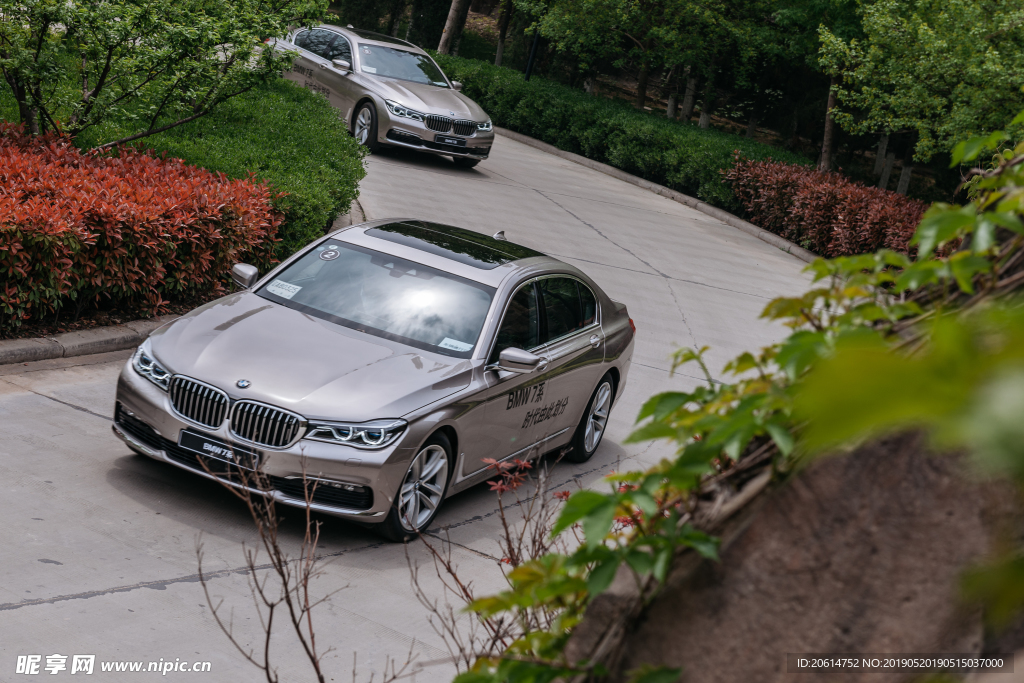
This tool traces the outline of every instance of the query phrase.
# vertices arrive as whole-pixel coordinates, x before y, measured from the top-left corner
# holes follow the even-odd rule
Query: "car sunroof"
[[[481,269],[491,269],[508,262],[524,258],[544,255],[535,250],[468,230],[440,224],[417,221],[388,224],[366,230],[365,234],[391,242],[411,247]]]
[[[411,43],[388,35],[382,34],[376,32],[359,29],[348,29],[348,31],[357,35],[362,38],[379,42],[411,47],[414,47]]]

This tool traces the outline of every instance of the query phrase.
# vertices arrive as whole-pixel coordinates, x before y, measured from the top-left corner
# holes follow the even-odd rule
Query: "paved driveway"
[[[242,544],[255,542],[247,512],[217,485],[133,454],[109,432],[115,379],[129,352],[0,367],[0,502],[5,544],[0,559],[0,681],[13,680],[18,655],[95,654],[98,661],[211,661],[211,674],[168,673],[166,677],[224,682],[257,680],[256,673],[228,644],[211,619],[196,578],[195,547],[201,532],[214,594],[234,607],[234,625],[241,642],[261,646],[244,574]],[[370,157],[360,199],[369,218],[420,217],[489,232],[504,230],[510,239],[560,257],[584,269],[616,299],[626,302],[639,330],[629,386],[616,407],[605,442],[589,464],[556,466],[555,482],[591,484],[612,469],[643,466],[671,453],[664,445],[620,446],[641,403],[654,392],[695,383],[692,369],[670,379],[669,354],[678,346],[709,346],[712,370],[742,350],[759,348],[784,333],[756,318],[770,297],[803,291],[802,262],[760,241],[677,203],[499,136],[491,159],[472,170],[455,169],[449,160],[389,151]],[[341,591],[315,614],[318,643],[336,648],[325,660],[329,681],[351,680],[353,651],[358,652],[358,683],[379,679],[387,656],[404,659],[411,646],[418,653],[417,681],[448,681],[452,675],[446,652],[410,590],[405,548],[385,543],[358,527],[328,519],[321,546],[329,562],[315,589]],[[481,593],[501,586],[494,496],[483,485],[448,500],[436,524],[449,525],[456,561]],[[313,680],[284,630],[272,653],[286,681]],[[144,680],[155,675],[97,674],[91,680]],[[296,518],[284,524],[288,544],[302,537]],[[423,548],[409,547],[412,561],[426,562]]]

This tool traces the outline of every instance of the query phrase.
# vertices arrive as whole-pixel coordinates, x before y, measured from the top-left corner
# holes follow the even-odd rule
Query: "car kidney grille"
[[[222,424],[226,415],[228,404],[228,398],[222,391],[210,386],[183,376],[176,376],[171,379],[169,387],[169,393],[172,404],[176,412],[193,421],[208,427],[215,428]]]
[[[235,403],[231,417],[231,430],[234,435],[253,443],[278,448],[286,446],[296,439],[304,424],[304,419],[299,415],[268,405],[245,400]]]
[[[468,137],[473,135],[477,127],[477,122],[465,120],[455,120],[453,126],[453,132],[457,135]]]
[[[426,125],[431,130],[444,133],[449,131],[452,126],[452,120],[449,118],[436,115],[428,115],[426,118]]]

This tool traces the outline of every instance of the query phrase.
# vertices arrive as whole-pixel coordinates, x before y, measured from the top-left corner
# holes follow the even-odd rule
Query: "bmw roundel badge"
[[[244,389],[250,387],[251,383],[249,380],[245,379],[241,379],[237,381],[236,385],[240,388]]]

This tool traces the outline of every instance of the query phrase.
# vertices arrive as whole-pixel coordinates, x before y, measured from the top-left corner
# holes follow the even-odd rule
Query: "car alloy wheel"
[[[600,381],[589,402],[574,435],[570,452],[566,454],[565,459],[570,462],[581,463],[590,459],[600,444],[606,430],[614,395],[614,386],[611,374],[605,374]]]
[[[398,506],[399,518],[404,529],[409,532],[414,533],[427,525],[434,515],[442,500],[448,476],[448,455],[439,444],[432,444],[423,448],[412,462],[400,490]]]
[[[611,404],[611,387],[610,382],[605,381],[599,387],[590,408],[585,427],[584,438],[584,446],[587,452],[593,452],[600,443],[606,428]]]
[[[372,103],[366,102],[360,108],[357,113],[353,126],[353,135],[359,144],[367,147],[372,150],[379,149],[379,144],[376,139],[377,131],[376,111]]]

